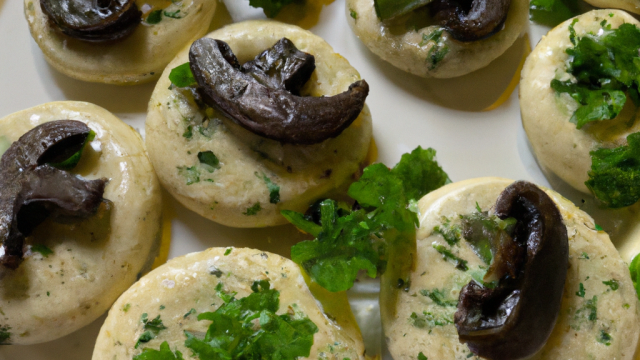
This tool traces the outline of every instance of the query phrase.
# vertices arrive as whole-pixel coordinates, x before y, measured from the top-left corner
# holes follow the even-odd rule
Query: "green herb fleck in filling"
[[[428,360],[428,358],[421,352],[420,351],[417,357],[418,360]]]
[[[0,345],[8,345],[11,337],[11,333],[8,331],[11,330],[11,327],[7,325],[3,325],[5,326],[0,326]]]
[[[443,259],[452,263],[455,265],[456,269],[463,271],[468,271],[468,261],[462,259],[454,254],[448,249],[444,246],[439,244],[432,244],[433,248],[442,255]]]
[[[127,312],[128,312],[131,306],[131,305],[132,304],[128,303],[124,305],[122,309],[122,311],[126,313]]]
[[[210,173],[213,173],[215,170],[220,168],[219,160],[216,156],[212,151],[207,151],[203,152],[199,152],[197,156],[201,165],[204,169]]]
[[[148,320],[148,313],[143,313],[141,319],[142,324],[143,322],[143,329],[145,330],[140,336],[135,346],[136,350],[141,343],[146,343],[153,339],[157,337],[158,333],[162,330],[166,329],[161,320],[159,315],[152,320]]]
[[[193,308],[191,308],[188,312],[183,315],[183,319],[185,319],[191,315],[196,313],[196,310]]]
[[[583,322],[586,321],[593,323],[597,320],[597,303],[598,299],[597,296],[593,296],[593,298],[586,300],[581,308],[579,308],[575,313],[574,322],[571,326],[574,330],[579,330]]]
[[[508,218],[503,220],[495,215],[489,215],[488,212],[483,212],[476,202],[476,212],[469,215],[465,215],[461,216],[462,222],[462,233],[474,252],[482,259],[485,264],[489,265],[493,257],[492,250],[492,244],[499,244],[509,240],[517,222],[515,218]]]
[[[280,186],[276,185],[270,178],[265,175],[267,174],[262,173],[262,177],[258,172],[255,172],[256,177],[262,179],[265,183],[269,192],[270,202],[270,203],[275,204],[279,203],[280,201]]]
[[[421,329],[431,329],[435,327],[445,326],[453,323],[454,312],[451,311],[447,313],[435,313],[424,311],[423,314],[419,315],[417,313],[413,312],[410,316],[409,320],[412,326]]]
[[[583,283],[579,283],[579,289],[576,293],[577,296],[580,297],[584,298],[585,296],[585,289],[583,285]]]
[[[619,289],[619,283],[617,280],[613,279],[612,279],[608,281],[603,281],[602,283],[606,285],[613,291],[615,291]]]
[[[450,219],[444,218],[442,224],[434,227],[433,232],[442,236],[447,243],[451,246],[453,246],[458,243],[461,237],[461,228],[457,225],[452,225]]]
[[[178,170],[178,174],[184,177],[185,177],[187,186],[188,185],[192,185],[192,184],[200,182],[200,174],[198,168],[195,166],[189,167],[183,166],[177,168]]]
[[[448,53],[450,49],[444,42],[442,39],[442,35],[444,31],[442,28],[431,32],[432,33],[427,34],[423,34],[422,41],[418,46],[426,46],[430,41],[434,43],[429,50],[427,57],[427,61],[430,65],[429,70],[435,69],[439,63],[443,60]]]
[[[31,246],[31,251],[34,252],[40,253],[43,257],[48,258],[49,255],[53,254],[53,252],[51,249],[44,245],[39,244],[35,244]]]
[[[232,248],[227,248],[225,251],[224,256],[227,256],[231,254],[232,250]]]
[[[612,336],[604,330],[600,330],[597,339],[598,342],[603,344],[607,346],[611,346]]]
[[[435,289],[431,290],[420,290],[420,294],[431,299],[436,305],[443,307],[457,307],[459,301],[455,300],[447,300],[445,295],[444,290]]]
[[[350,9],[350,16],[355,20],[359,19],[358,18],[358,15],[356,11],[352,9]]]
[[[162,19],[162,10],[154,10],[148,14],[146,19],[144,21],[148,24],[154,25],[160,23]]]
[[[257,215],[258,212],[262,210],[260,202],[256,202],[254,205],[248,208],[247,208],[245,212],[243,212],[243,215],[248,216],[252,216]]]

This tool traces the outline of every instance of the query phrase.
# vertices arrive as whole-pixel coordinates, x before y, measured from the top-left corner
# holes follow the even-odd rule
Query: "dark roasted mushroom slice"
[[[430,11],[435,20],[449,32],[454,39],[465,42],[479,40],[490,36],[500,30],[505,22],[510,5],[511,0],[436,0],[430,4]]]
[[[270,88],[275,89],[286,90],[295,95],[299,95],[302,88],[306,83],[315,69],[315,56],[298,50],[292,42],[286,38],[282,38],[271,48],[258,55],[254,60],[246,63],[242,66],[242,71],[252,76],[260,83]]]
[[[140,23],[142,14],[139,10],[134,0],[41,0],[41,6],[43,11],[49,18],[64,34],[83,41],[98,42],[116,40],[123,38],[131,34]]]
[[[90,133],[90,129],[83,122],[65,120],[45,123],[29,131],[9,147],[0,160],[0,239],[3,251],[0,257],[0,263],[6,267],[14,269],[22,262],[24,239],[43,221],[49,216],[60,217],[86,218],[94,214],[104,200],[103,195],[106,179],[89,181],[81,179],[65,171],[57,169],[47,164],[63,161],[81,149]]]
[[[493,244],[494,262],[489,270],[499,277],[498,286],[492,289],[485,288],[473,281],[462,288],[455,318],[455,323],[461,342],[466,343],[474,354],[490,359],[520,359],[532,355],[544,345],[551,333],[559,313],[568,265],[568,243],[566,229],[559,211],[551,198],[543,191],[531,183],[521,181],[514,183],[505,189],[496,201],[495,214],[502,219],[511,217],[517,220],[511,240]]]
[[[302,144],[314,144],[339,135],[345,129],[357,118],[362,109],[369,90],[368,85],[364,80],[353,83],[346,92],[330,97],[302,97],[294,95],[287,90],[270,88],[257,81],[253,76],[243,73],[227,44],[221,41],[203,37],[192,44],[189,55],[191,69],[198,83],[199,88],[205,102],[221,111],[234,121],[254,133],[283,143]]]

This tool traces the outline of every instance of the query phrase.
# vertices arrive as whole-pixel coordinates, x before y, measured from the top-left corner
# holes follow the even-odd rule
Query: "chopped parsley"
[[[272,18],[278,15],[278,14],[285,6],[295,2],[297,0],[248,0],[251,7],[258,8],[262,8],[264,13],[267,17]]]
[[[432,244],[433,248],[442,255],[443,259],[450,262],[454,264],[457,269],[463,271],[468,271],[468,261],[462,259],[454,254],[448,249],[444,246],[439,244]]]
[[[269,192],[270,203],[275,204],[279,203],[280,201],[280,186],[279,186],[273,182],[270,178],[265,175],[267,174],[262,173],[262,177],[258,172],[255,172],[256,177],[262,179],[265,183]]]
[[[628,206],[637,202],[640,198],[640,183],[637,178],[640,178],[640,132],[627,135],[627,141],[628,145],[611,149],[603,148],[590,152],[592,163],[591,168],[588,173],[589,177],[585,184],[594,194],[597,198],[607,206],[613,208],[618,208]],[[638,62],[640,65],[640,58]]]
[[[405,260],[410,252],[415,251],[415,228],[418,223],[417,214],[409,209],[410,200],[420,198],[427,193],[451,181],[435,160],[435,150],[418,148],[409,154],[404,154],[400,162],[392,169],[382,164],[373,164],[364,169],[362,177],[350,186],[347,194],[358,203],[360,208],[353,210],[333,200],[324,200],[319,203],[318,219],[308,219],[301,214],[286,210],[281,213],[297,227],[314,236],[315,240],[301,242],[292,247],[291,254],[292,260],[300,265],[318,285],[332,292],[343,291],[351,288],[359,271],[364,270],[372,278],[385,271],[392,274],[386,278],[395,280],[404,278],[412,265],[410,261]],[[390,259],[397,262],[388,263]]]
[[[39,244],[35,244],[31,246],[31,251],[40,253],[43,257],[47,258],[49,255],[53,254],[53,251],[51,249],[44,245]]]
[[[597,296],[593,296],[592,298],[585,301],[582,307],[576,310],[574,318],[575,324],[571,327],[579,331],[582,322],[584,321],[595,322],[597,319],[597,303],[598,299]]]
[[[224,256],[227,256],[231,254],[232,250],[232,248],[227,248],[225,251]]]
[[[198,168],[195,166],[189,167],[183,166],[177,168],[178,170],[178,174],[184,177],[185,177],[187,186],[188,185],[192,185],[192,184],[200,182],[200,174]]]
[[[179,9],[175,11],[164,11],[163,14],[166,17],[176,19],[180,19],[182,18],[184,14],[181,14],[181,10]]]
[[[350,9],[350,16],[355,20],[359,19],[358,18],[358,15],[356,11],[352,9]]]
[[[427,357],[421,352],[420,351],[417,357],[418,360],[428,360],[428,357]]]
[[[188,125],[185,130],[182,136],[187,139],[191,139],[193,136],[193,127],[192,125]]]
[[[243,215],[248,216],[252,216],[257,215],[258,212],[262,210],[260,202],[256,202],[254,205],[248,208],[247,208],[245,212],[243,212]]]
[[[431,299],[436,305],[443,307],[457,307],[458,303],[458,300],[447,300],[445,295],[444,290],[435,289],[431,290],[420,290],[420,294]]]
[[[191,308],[188,312],[183,315],[183,319],[185,319],[191,315],[196,313],[196,310],[193,308]]]
[[[423,329],[427,328],[429,329],[433,328],[437,326],[445,326],[453,323],[454,318],[453,311],[446,314],[442,313],[442,314],[424,311],[420,316],[414,312],[410,315],[409,321],[411,325],[417,328]]]
[[[445,29],[442,28],[435,30],[428,34],[423,34],[422,41],[418,46],[424,46],[431,42],[435,43],[429,50],[427,57],[427,61],[430,65],[429,70],[435,69],[440,61],[442,61],[449,51],[449,48],[442,39],[442,35]]]
[[[598,342],[603,344],[610,347],[612,338],[611,335],[604,330],[600,330],[597,340]]]
[[[610,279],[612,280],[602,282],[603,284],[608,286],[612,291],[614,291],[618,290],[620,285],[618,281],[614,279]]]
[[[594,224],[595,230],[598,231],[603,231],[603,229],[600,225],[596,224]]]
[[[583,260],[588,260],[590,259],[589,255],[585,252],[581,252],[583,253],[577,258]]]
[[[482,259],[485,264],[489,265],[493,257],[492,248],[492,244],[499,244],[510,238],[517,222],[515,218],[508,218],[503,220],[495,215],[489,215],[488,212],[483,212],[476,202],[476,212],[469,215],[465,215],[461,216],[462,222],[462,231],[463,235],[475,253]]]
[[[444,218],[442,224],[434,227],[433,232],[442,236],[447,243],[451,246],[453,246],[458,243],[461,237],[461,228],[457,225],[452,225],[450,219]]]
[[[203,152],[199,152],[197,156],[200,163],[203,168],[210,173],[213,173],[215,170],[220,168],[219,160],[216,156],[212,151],[205,151]]]
[[[11,337],[11,333],[8,331],[11,330],[11,327],[7,325],[3,325],[5,326],[0,326],[0,345],[5,345],[9,344],[9,341]]]
[[[585,296],[585,289],[583,283],[579,283],[579,289],[576,293],[577,296],[580,297],[584,298]]]
[[[132,304],[128,303],[124,305],[122,309],[122,311],[126,313],[127,312],[128,312],[131,307],[131,305]]]
[[[580,9],[577,0],[530,0],[530,19],[537,23],[553,27],[568,19],[580,14]]]
[[[574,46],[565,50],[569,57],[567,64],[567,72],[573,76],[572,80],[561,81],[557,79],[552,80],[551,87],[559,93],[567,93],[580,104],[570,120],[579,129],[589,122],[612,119],[617,116],[626,102],[627,92],[636,106],[640,106],[640,96],[638,92],[640,69],[640,60],[638,52],[640,48],[640,30],[634,25],[625,23],[616,29],[611,29],[611,25],[607,25],[605,20],[602,24],[602,29],[597,34],[589,33],[581,37],[577,37],[573,28],[575,21],[569,26],[571,40]]]
[[[162,16],[163,10],[154,10],[148,14],[146,20],[145,18],[145,23],[153,25],[157,24],[162,21]]]
[[[133,357],[133,360],[184,360],[181,352],[176,350],[175,355],[171,350],[169,345],[167,341],[164,341],[160,346],[159,350],[156,350],[148,348],[143,349],[142,353]]]
[[[143,313],[141,319],[142,324],[143,322],[143,329],[145,330],[140,336],[135,346],[136,350],[141,343],[146,343],[153,339],[157,337],[158,333],[162,330],[166,329],[161,320],[159,315],[152,320],[148,320],[148,313]]]
[[[630,273],[633,285],[636,290],[637,297],[640,298],[640,254],[639,254],[634,257],[634,258],[629,266]]]
[[[197,82],[190,68],[190,64],[191,63],[187,62],[172,69],[169,75],[169,78],[173,85],[177,87],[183,88],[185,87],[196,86]]]

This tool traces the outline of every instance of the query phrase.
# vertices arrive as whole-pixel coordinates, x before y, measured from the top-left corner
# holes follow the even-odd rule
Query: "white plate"
[[[523,37],[507,53],[486,68],[460,78],[445,80],[425,80],[403,72],[378,59],[353,34],[345,19],[344,0],[337,0],[324,8],[317,24],[309,30],[325,39],[357,69],[370,84],[371,92],[367,102],[373,115],[375,137],[381,162],[394,166],[402,154],[418,146],[435,148],[438,153],[438,159],[453,181],[484,176],[497,176],[515,179],[524,179],[548,186],[531,153],[520,121],[517,88],[500,107],[491,111],[479,111],[494,103],[512,80],[528,44]],[[143,133],[147,106],[154,84],[129,87],[123,87],[86,83],[71,79],[57,72],[46,63],[39,48],[31,38],[23,15],[22,0],[0,0],[0,117],[46,102],[61,100],[78,100],[91,102],[106,108]],[[290,247],[301,237],[291,226],[252,230],[233,229],[215,224],[188,210],[167,195],[165,202],[173,215],[172,241],[169,258],[215,246],[255,247],[288,256]],[[101,317],[91,325],[59,340],[34,346],[0,346],[0,360],[87,360],[91,358],[94,341],[105,317]],[[381,353],[383,342],[377,314],[377,282],[360,282],[350,293],[353,306],[364,330],[369,353]],[[235,21],[263,17],[261,10],[249,8],[247,0],[224,0],[229,7],[219,6],[213,26]],[[547,29],[533,25],[529,32],[534,44]]]

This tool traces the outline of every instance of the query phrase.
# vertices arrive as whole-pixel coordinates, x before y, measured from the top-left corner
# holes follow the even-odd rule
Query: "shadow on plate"
[[[523,58],[530,50],[526,34],[520,38],[503,54],[486,67],[463,76],[447,79],[426,79],[405,72],[391,65],[374,54],[361,44],[362,51],[366,53],[367,60],[375,65],[380,72],[400,89],[405,91],[409,96],[416,97],[426,101],[432,102],[447,108],[464,111],[481,111],[487,109],[501,99],[506,90],[511,92],[519,80],[519,68]],[[510,93],[505,95],[504,99],[509,97]],[[512,84],[512,80],[517,82]]]
[[[91,359],[96,339],[100,329],[106,317],[106,313],[87,326],[59,339],[41,344],[16,346],[0,346],[0,359],[4,360],[19,359],[77,360],[84,360]]]

